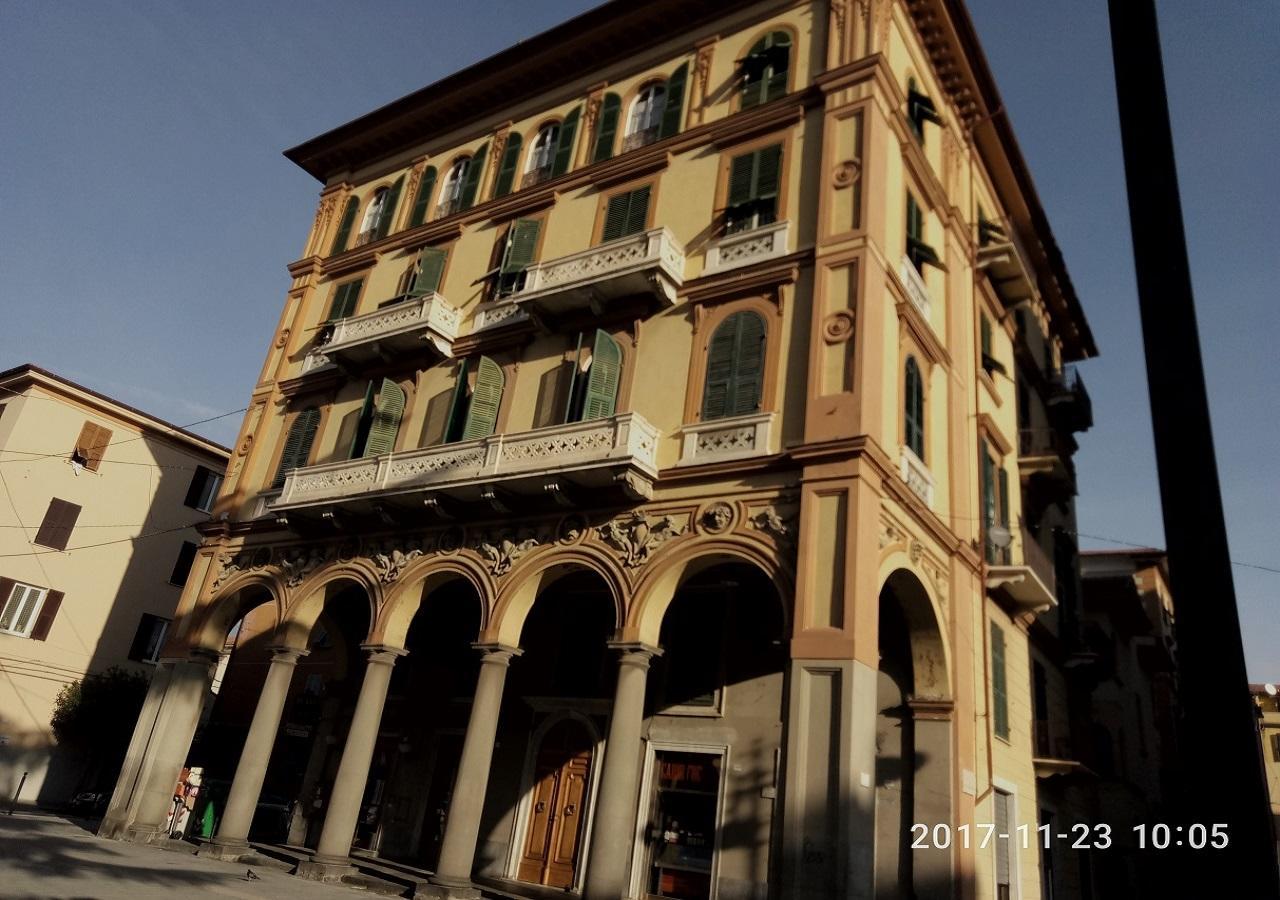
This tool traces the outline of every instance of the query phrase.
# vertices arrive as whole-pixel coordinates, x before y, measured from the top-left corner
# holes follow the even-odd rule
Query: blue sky
[[[482,16],[466,5],[418,2],[271,4],[230,0],[214,4],[160,0],[0,2],[0,297],[8,314],[0,333],[0,367],[32,361],[180,424],[244,407],[289,284],[284,266],[301,253],[320,187],[279,152],[588,8],[586,1],[490,2]],[[1280,71],[1273,54],[1280,32],[1269,3],[1187,0],[1159,5],[1183,202],[1233,558],[1280,569],[1276,507],[1280,492],[1274,448],[1279,446],[1276,272]],[[1141,346],[1104,2],[970,0],[971,12],[1103,355],[1083,367],[1097,423],[1080,441],[1080,532],[1142,545],[1163,545]],[[1280,574],[1239,566],[1235,570],[1251,679],[1280,679]],[[237,416],[198,429],[225,444],[235,439]],[[1085,547],[1117,546],[1085,537]]]

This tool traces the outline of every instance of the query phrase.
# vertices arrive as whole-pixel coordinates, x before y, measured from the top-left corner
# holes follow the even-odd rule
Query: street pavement
[[[163,849],[97,838],[80,820],[40,814],[0,815],[0,899],[9,900],[179,900],[194,897],[288,900],[295,898],[325,898],[353,900],[355,888],[317,884],[266,866],[224,863],[195,856],[192,845],[182,844],[180,849]],[[249,880],[245,874],[250,867],[259,880]],[[376,896],[362,891],[365,897]]]

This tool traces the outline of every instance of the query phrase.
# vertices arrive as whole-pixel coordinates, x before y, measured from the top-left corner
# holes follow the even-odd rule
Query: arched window
[[[790,59],[791,37],[787,32],[775,31],[760,39],[741,62],[742,79],[741,88],[741,108],[745,109],[773,100],[786,94]]]
[[[551,123],[544,126],[539,130],[529,153],[525,171],[521,186],[527,188],[549,178],[552,173],[559,141],[560,129],[559,123]]]
[[[360,246],[385,237],[390,229],[404,180],[402,175],[391,187],[380,187],[374,194],[367,207],[354,246]]]
[[[924,387],[922,374],[918,364],[913,356],[908,356],[905,366],[904,385],[904,430],[906,446],[923,462],[925,458]]]
[[[437,208],[437,218],[449,215],[471,207],[474,203],[483,169],[483,161],[487,153],[488,146],[486,142],[473,156],[460,158],[452,164],[442,187]]]
[[[759,410],[762,398],[766,339],[765,322],[759,314],[751,311],[742,311],[728,316],[717,328],[711,338],[708,349],[701,415],[703,421],[754,413]]]
[[[623,144],[623,152],[654,142],[659,138],[666,99],[666,85],[662,82],[655,82],[642,89],[632,102]]]

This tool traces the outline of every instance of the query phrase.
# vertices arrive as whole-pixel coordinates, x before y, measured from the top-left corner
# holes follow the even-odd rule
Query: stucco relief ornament
[[[860,168],[858,160],[846,160],[835,167],[832,174],[832,181],[834,188],[841,189],[851,186],[858,176]]]
[[[635,568],[645,563],[652,552],[664,542],[684,532],[684,527],[678,526],[672,516],[664,516],[651,525],[643,513],[635,512],[622,520],[613,520],[598,528],[599,537],[622,552],[622,562],[629,568]]]
[[[774,507],[768,507],[755,514],[750,521],[754,528],[774,535],[776,539],[789,541],[793,539],[792,519],[783,519]]]
[[[909,547],[909,558],[913,564],[918,564],[923,553],[923,546],[918,540],[911,540]]]
[[[491,573],[495,576],[505,574],[519,558],[540,543],[536,538],[531,537],[517,543],[508,536],[493,543],[482,541],[478,544],[478,550],[486,559]]]
[[[325,553],[319,548],[312,548],[309,553],[305,551],[300,551],[292,557],[282,557],[278,563],[285,576],[285,582],[288,587],[295,587],[325,562]]]
[[[443,553],[451,554],[459,550],[463,544],[465,539],[465,533],[462,527],[456,525],[448,528],[441,532],[438,539],[437,546],[438,550]]]
[[[585,517],[577,513],[573,513],[564,517],[558,524],[556,532],[556,540],[562,543],[573,543],[579,540],[586,533],[588,525]]]
[[[720,533],[725,531],[731,526],[734,516],[732,507],[726,502],[715,502],[704,509],[699,518],[699,522],[704,530],[711,533]]]
[[[212,584],[212,590],[216,591],[227,581],[241,571],[243,559],[238,555],[223,554],[219,556],[220,570]]]
[[[420,548],[411,548],[406,551],[399,548],[391,548],[388,553],[375,553],[372,559],[379,571],[380,581],[385,584],[390,584],[396,581],[411,562],[424,554]]]
[[[841,310],[830,314],[823,322],[823,338],[827,343],[832,344],[846,342],[852,338],[854,330],[854,316],[849,310]]]

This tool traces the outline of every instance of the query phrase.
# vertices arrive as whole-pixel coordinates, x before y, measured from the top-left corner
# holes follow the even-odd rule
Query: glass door
[[[710,900],[722,757],[716,754],[658,750],[655,755],[650,793],[650,812],[646,835],[648,847],[647,896],[655,898],[677,898],[681,900]]]

